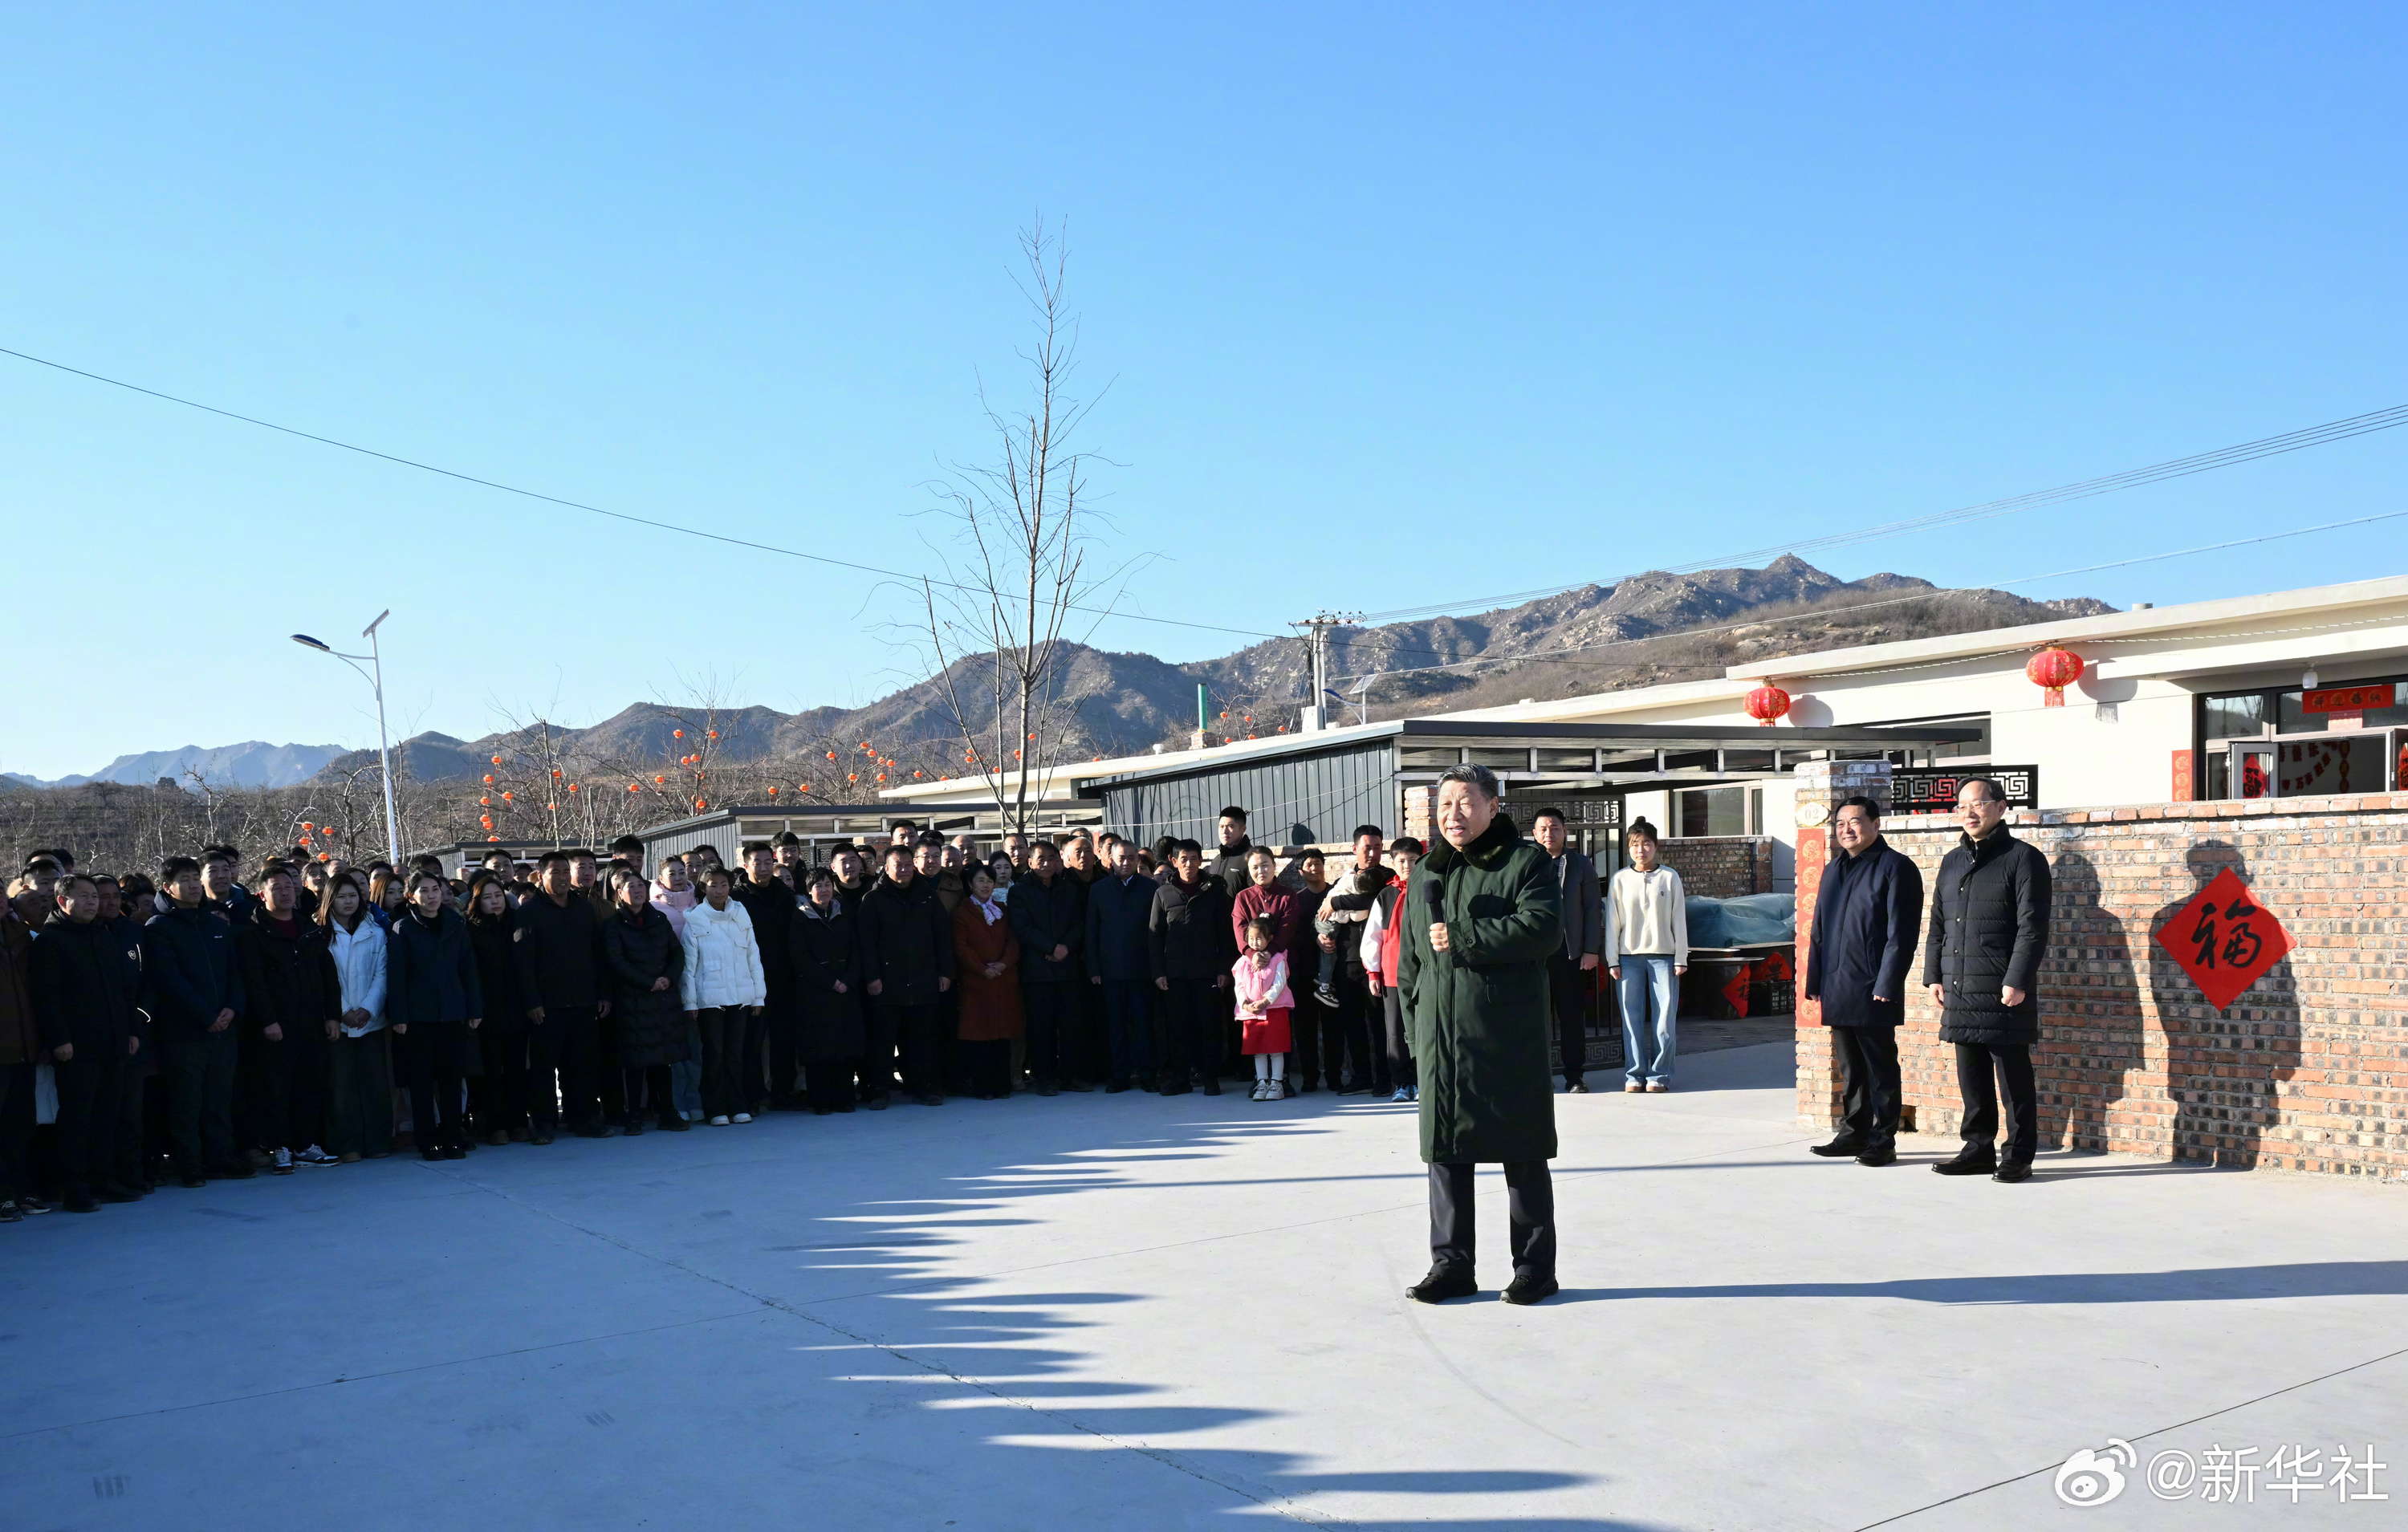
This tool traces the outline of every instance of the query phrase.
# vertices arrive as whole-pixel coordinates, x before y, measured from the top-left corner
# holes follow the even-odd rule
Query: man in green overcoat
[[[1407,1295],[1428,1304],[1475,1294],[1473,1181],[1476,1163],[1502,1163],[1507,1186],[1514,1278],[1503,1296],[1508,1303],[1533,1304],[1555,1293],[1555,1234],[1548,1162],[1557,1153],[1549,1052],[1552,1030],[1547,959],[1561,944],[1560,892],[1548,855],[1519,836],[1510,817],[1500,813],[1498,781],[1486,766],[1457,766],[1440,778],[1436,813],[1438,841],[1413,872],[1402,906],[1398,981],[1420,1081],[1420,1153],[1428,1166],[1433,1267]]]

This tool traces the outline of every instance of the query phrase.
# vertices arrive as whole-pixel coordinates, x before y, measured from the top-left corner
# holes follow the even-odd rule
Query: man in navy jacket
[[[171,906],[145,925],[142,943],[146,990],[168,1093],[168,1131],[175,1159],[185,1188],[202,1188],[209,1176],[246,1180],[256,1173],[235,1146],[231,1112],[238,1047],[233,1024],[246,1007],[231,923],[224,915],[205,905],[201,867],[192,858],[178,856],[164,864],[160,884]]]
[[[1813,1147],[1813,1153],[1831,1157],[1853,1155],[1864,1166],[1894,1164],[1900,1103],[1900,1073],[1896,1038],[1921,926],[1925,893],[1919,870],[1911,859],[1887,845],[1879,833],[1879,807],[1868,797],[1845,799],[1833,815],[1832,833],[1840,852],[1825,868],[1813,915],[1803,994],[1820,1003],[1844,1087],[1844,1124],[1833,1141]]]
[[[1154,1056],[1150,1034],[1148,992],[1151,970],[1149,923],[1156,883],[1138,871],[1132,844],[1125,839],[1112,842],[1109,870],[1086,887],[1083,953],[1089,982],[1105,995],[1109,1053],[1108,1094],[1127,1090],[1133,1079],[1153,1088]]]

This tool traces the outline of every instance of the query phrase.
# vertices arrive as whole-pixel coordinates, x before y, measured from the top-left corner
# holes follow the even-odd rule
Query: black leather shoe
[[[1478,1292],[1477,1282],[1470,1272],[1433,1268],[1422,1281],[1406,1290],[1406,1296],[1417,1302],[1438,1304],[1453,1298],[1474,1296]]]
[[[1219,1077],[1214,1074],[1207,1073],[1202,1076],[1200,1082],[1200,1091],[1207,1095],[1216,1096],[1222,1094],[1222,1085]]]
[[[1123,1094],[1131,1088],[1128,1081],[1108,1081],[1105,1087],[1106,1094]]]
[[[1508,1304],[1533,1305],[1555,1295],[1560,1289],[1555,1277],[1533,1274],[1518,1274],[1502,1293],[1502,1300]]]
[[[180,1179],[180,1185],[185,1189],[204,1189],[210,1183],[205,1175],[186,1175]]]
[[[596,1123],[576,1129],[578,1137],[598,1139],[604,1139],[619,1137],[620,1128],[606,1123]]]
[[[1994,1181],[2010,1183],[2026,1181],[2031,1178],[2031,1167],[2028,1163],[2009,1161],[2000,1164],[1993,1173]]]
[[[1954,1159],[1935,1164],[1931,1167],[1935,1173],[1951,1176],[1991,1175],[1998,1169],[1995,1152],[1985,1148],[1966,1150]]]
[[[644,1125],[640,1119],[631,1118],[622,1128],[623,1135],[629,1138],[639,1137],[645,1130]]]
[[[1864,1140],[1842,1135],[1827,1143],[1810,1146],[1810,1153],[1818,1156],[1828,1157],[1852,1157],[1862,1153],[1867,1146]]]
[[[1864,1166],[1878,1167],[1896,1164],[1897,1153],[1894,1144],[1880,1144],[1867,1147],[1856,1156],[1856,1163]]]
[[[1049,1097],[1059,1095],[1059,1086],[1053,1080],[1039,1080],[1033,1086],[1034,1095]]]
[[[681,1132],[691,1130],[692,1124],[681,1115],[671,1114],[661,1118],[656,1125],[661,1131]]]
[[[1590,1090],[1584,1080],[1575,1079],[1568,1083],[1566,1087],[1566,1094],[1590,1094]]]
[[[100,1203],[88,1193],[78,1192],[67,1195],[59,1206],[70,1213],[92,1213],[100,1210]]]
[[[117,1183],[106,1183],[95,1188],[95,1194],[99,1201],[107,1203],[127,1204],[140,1201],[143,1195]]]

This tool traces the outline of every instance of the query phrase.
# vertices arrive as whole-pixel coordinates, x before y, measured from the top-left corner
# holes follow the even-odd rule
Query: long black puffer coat
[[[666,915],[649,906],[633,911],[622,907],[603,924],[602,936],[603,958],[621,1066],[629,1069],[676,1064],[690,1058],[680,986],[685,961],[684,948]],[[666,988],[654,991],[654,981],[666,978]]]
[[[824,1064],[860,1059],[866,1054],[865,1001],[859,946],[860,917],[838,901],[824,919],[810,904],[798,909],[789,926],[789,948],[795,979],[799,1055],[806,1064]],[[845,986],[843,994],[834,988],[840,982]]]
[[[2000,826],[1979,842],[1967,836],[1944,856],[1937,876],[1927,940],[1924,983],[1943,985],[1942,1040],[1953,1043],[2029,1044],[2040,1040],[2038,979],[2046,950],[2052,898],[2051,874],[2044,855]],[[2022,1004],[2005,1005],[2000,990],[2011,986],[2025,992]]]

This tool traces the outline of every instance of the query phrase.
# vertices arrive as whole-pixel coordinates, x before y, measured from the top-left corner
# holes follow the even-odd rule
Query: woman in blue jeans
[[[1685,890],[1677,872],[1660,864],[1658,837],[1654,826],[1642,818],[1633,823],[1626,836],[1631,864],[1613,874],[1606,901],[1605,955],[1622,1007],[1627,1075],[1624,1090],[1629,1093],[1668,1091],[1677,1052],[1678,980],[1686,970]]]

